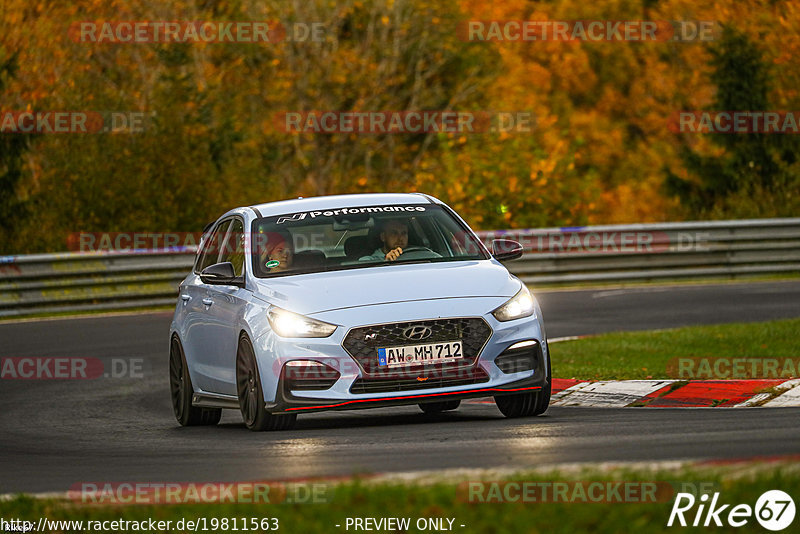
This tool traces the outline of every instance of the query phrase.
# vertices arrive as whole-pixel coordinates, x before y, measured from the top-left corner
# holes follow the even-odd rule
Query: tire
[[[271,414],[266,410],[258,368],[252,344],[246,335],[242,334],[239,341],[236,362],[236,375],[237,391],[241,413],[246,427],[252,431],[279,430],[291,429],[296,422],[297,414]]]
[[[194,392],[180,341],[177,336],[173,336],[170,345],[169,375],[171,397],[174,413],[178,422],[183,426],[215,425],[221,420],[222,410],[217,408],[201,408],[192,406],[192,397]]]
[[[499,396],[495,396],[495,403],[502,414],[508,418],[535,416],[545,413],[549,406],[551,395],[551,384],[552,380],[551,376],[550,353],[549,346],[545,340],[547,348],[546,385],[540,390],[536,392]]]
[[[495,402],[498,408],[505,417],[510,418],[524,417],[533,415],[537,407],[537,392],[530,393],[495,396]]]
[[[552,381],[551,364],[551,355],[548,342],[545,339],[545,343],[547,354],[547,362],[546,371],[547,385],[540,390],[537,394],[537,404],[535,409],[531,415],[537,416],[545,413],[549,406],[551,398]]]
[[[427,403],[419,404],[420,409],[427,414],[434,414],[457,409],[460,405],[461,401],[459,398],[455,400]]]

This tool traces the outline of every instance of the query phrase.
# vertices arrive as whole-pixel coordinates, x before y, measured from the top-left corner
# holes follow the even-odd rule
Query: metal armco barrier
[[[665,223],[479,232],[487,246],[494,239],[506,238],[522,242],[526,252],[522,258],[508,264],[511,271],[532,287],[566,283],[623,282],[704,278],[732,278],[757,275],[800,272],[800,218],[728,221]]]
[[[44,313],[73,312],[100,310],[120,310],[129,308],[174,305],[177,298],[177,286],[193,266],[194,253],[128,253],[94,254],[66,253],[0,257],[0,317]]]
[[[492,240],[504,238],[519,241],[526,249],[523,257],[507,264],[512,272],[534,288],[558,284],[583,283],[613,283],[683,279],[728,278],[757,275],[800,272],[800,218],[620,225],[479,232],[481,238],[490,248]],[[63,253],[0,257],[0,317],[43,313],[74,312],[174,305],[178,284],[191,268],[195,256],[192,252],[149,253]]]

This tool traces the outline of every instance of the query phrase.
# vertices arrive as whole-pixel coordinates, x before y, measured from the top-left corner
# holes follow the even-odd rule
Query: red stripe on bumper
[[[351,400],[336,404],[287,408],[286,411],[294,411],[333,408],[358,403],[364,403],[411,399],[444,396],[450,396],[467,393],[502,392],[541,390],[541,386],[511,389],[507,389],[489,388],[473,390],[453,392],[429,394],[393,397]]]

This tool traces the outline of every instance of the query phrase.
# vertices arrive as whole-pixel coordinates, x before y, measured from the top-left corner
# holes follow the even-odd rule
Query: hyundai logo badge
[[[408,339],[413,340],[422,340],[426,339],[432,335],[432,331],[431,328],[421,325],[416,325],[407,328],[403,331],[403,335]]]

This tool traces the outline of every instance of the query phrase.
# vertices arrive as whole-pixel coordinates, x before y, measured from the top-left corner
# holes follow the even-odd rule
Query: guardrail
[[[705,278],[732,278],[764,274],[800,272],[800,218],[780,219],[619,225],[479,232],[481,238],[489,247],[493,239],[506,238],[521,241],[526,251],[521,259],[508,263],[509,270],[534,287],[558,284],[624,282]],[[190,270],[194,259],[193,252],[143,252],[137,253],[66,253],[0,257],[0,317],[50,313],[124,309],[174,305],[177,295],[177,286]]]
[[[510,270],[525,282],[535,286],[571,283],[644,281],[718,277],[731,278],[764,274],[800,272],[800,218],[620,225],[532,230],[509,230],[479,233],[488,246],[493,239],[506,238],[523,242],[526,252],[520,260],[509,263]]]
[[[45,313],[115,310],[173,305],[176,301],[178,284],[189,272],[193,264],[194,253],[69,253],[28,255],[0,258],[0,317]]]

